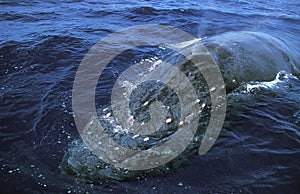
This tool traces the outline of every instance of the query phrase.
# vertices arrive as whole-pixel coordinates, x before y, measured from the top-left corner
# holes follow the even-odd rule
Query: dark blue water
[[[40,0],[32,1],[12,1],[0,1],[0,143],[0,193],[46,193],[50,192],[67,193],[116,193],[120,192],[155,193],[300,193],[300,187],[300,70],[300,11],[300,4],[298,0],[253,1],[247,0],[175,1],[100,1],[87,0],[69,1]],[[90,47],[109,34],[124,28],[141,24],[164,24],[186,31],[196,37],[202,38],[220,66],[227,85],[228,110],[223,130],[219,138],[211,150],[203,156],[190,156],[169,172],[132,175],[127,181],[121,181],[111,176],[104,178],[94,177],[78,169],[87,167],[80,163],[78,168],[71,169],[69,173],[63,170],[66,166],[62,159],[72,150],[76,149],[74,157],[81,151],[76,143],[80,137],[74,122],[72,110],[72,88],[77,68]],[[147,53],[133,52],[117,59],[116,71],[120,70],[132,60],[148,59],[160,54],[150,49],[146,49]],[[101,88],[111,88],[111,77],[100,81]],[[109,96],[102,92],[99,97],[102,104],[108,102]],[[246,30],[259,35],[247,35]]]

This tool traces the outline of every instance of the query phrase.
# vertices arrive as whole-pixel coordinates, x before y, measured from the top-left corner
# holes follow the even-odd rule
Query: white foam
[[[289,78],[295,78],[294,76],[284,71],[279,71],[281,72],[278,72],[275,79],[271,81],[263,82],[251,82],[246,84],[246,92],[248,93],[253,91],[253,89],[272,89],[277,88],[279,84],[285,82],[289,80]]]

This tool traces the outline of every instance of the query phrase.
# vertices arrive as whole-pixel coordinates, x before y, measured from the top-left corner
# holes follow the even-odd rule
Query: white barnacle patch
[[[166,122],[168,124],[172,122],[172,120],[173,119],[170,118],[166,119],[165,123]]]
[[[150,140],[150,138],[149,137],[145,137],[144,140],[145,142]]]
[[[139,137],[139,134],[136,134],[131,138],[134,139],[136,138]]]
[[[202,110],[206,105],[204,102],[201,106]]]
[[[109,118],[111,115],[110,111],[109,113],[108,113],[103,117],[105,118]]]
[[[210,92],[212,92],[216,90],[216,87],[212,87],[210,90]]]
[[[134,120],[134,116],[131,115],[128,119],[130,121]]]
[[[121,131],[117,128],[114,128],[113,131],[115,133],[117,133]]]

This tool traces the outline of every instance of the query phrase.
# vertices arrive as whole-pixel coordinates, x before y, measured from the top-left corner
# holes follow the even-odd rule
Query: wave
[[[81,39],[67,36],[41,36],[35,43],[27,42],[7,41],[0,46],[0,51],[1,55],[0,60],[1,65],[0,74],[0,78],[1,90],[0,97],[2,104],[0,114],[2,130],[0,136],[1,140],[16,140],[32,133],[44,135],[45,131],[50,124],[46,124],[48,120],[54,119],[58,104],[62,104],[62,101],[66,101],[65,95],[71,90],[72,84],[72,78],[73,74],[76,69],[76,64],[80,62],[81,57],[86,48]],[[57,121],[58,124],[63,121]]]

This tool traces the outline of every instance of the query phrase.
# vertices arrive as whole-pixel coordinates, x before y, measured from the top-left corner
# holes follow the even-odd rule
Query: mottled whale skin
[[[284,71],[300,78],[299,64],[300,60],[299,51],[296,47],[280,39],[264,33],[240,31],[241,32],[230,32],[208,38],[202,40],[202,43],[210,53],[221,70],[226,87],[228,93],[244,83],[251,82],[262,82],[274,80],[279,71]],[[147,174],[156,174],[167,173],[179,167],[182,163],[190,158],[192,154],[197,154],[197,150],[199,146],[198,142],[194,144],[197,146],[190,146],[177,158],[165,165],[152,170],[140,171],[129,171],[122,169],[118,169],[110,165],[105,163],[90,152],[83,142],[79,141],[74,141],[66,153],[60,166],[64,172],[81,180],[96,182],[103,179],[109,178],[123,181],[133,179],[137,177],[141,177]],[[204,133],[201,131],[197,134],[199,137]],[[183,50],[188,50],[188,47],[182,47]],[[172,60],[172,55],[166,58]],[[188,72],[194,71],[187,68]],[[145,112],[139,113],[145,115]]]

